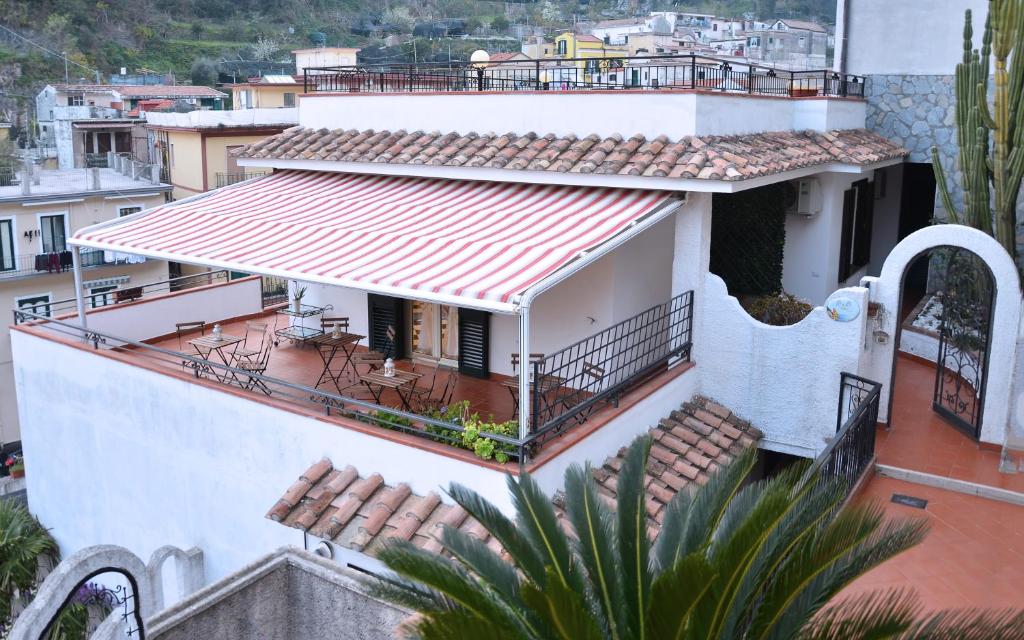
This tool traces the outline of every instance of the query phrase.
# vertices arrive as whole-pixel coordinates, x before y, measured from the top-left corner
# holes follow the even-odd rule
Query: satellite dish
[[[470,61],[472,65],[477,68],[487,68],[490,59],[488,52],[484,50],[476,50],[471,54]]]

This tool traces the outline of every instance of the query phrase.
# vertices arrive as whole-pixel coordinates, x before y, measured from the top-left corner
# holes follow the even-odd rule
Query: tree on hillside
[[[191,66],[190,75],[191,84],[195,85],[214,86],[217,82],[219,74],[218,65],[213,59],[203,57],[195,60]]]
[[[510,24],[507,18],[499,15],[492,19],[489,27],[498,33],[504,33],[510,28]]]
[[[527,473],[507,479],[517,517],[513,521],[471,489],[453,483],[448,494],[502,544],[507,561],[478,539],[449,526],[439,536],[448,555],[430,552],[396,538],[378,556],[398,576],[378,587],[379,594],[421,613],[411,624],[414,636],[424,640],[465,638],[591,640],[649,640],[762,639],[854,640],[872,638],[1024,638],[1024,612],[923,614],[913,593],[885,591],[830,603],[853,579],[920,542],[926,530],[922,521],[882,521],[882,508],[876,505],[839,508],[846,494],[843,487],[798,464],[767,480],[746,482],[757,458],[752,448],[693,491],[682,490],[670,501],[656,543],[648,539],[645,482],[651,438],[643,435],[628,448],[618,477],[616,505],[606,505],[589,468],[574,466],[566,472],[564,505],[575,536],[569,537],[559,523],[551,500]]]

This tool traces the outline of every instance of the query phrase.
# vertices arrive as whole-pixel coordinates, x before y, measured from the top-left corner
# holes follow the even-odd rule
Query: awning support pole
[[[519,340],[520,354],[519,381],[519,440],[525,440],[528,436],[530,429],[531,408],[530,385],[530,371],[531,365],[529,357],[529,306],[522,306],[519,311]]]
[[[71,249],[72,255],[73,271],[77,312],[79,324],[83,330],[88,329],[87,325],[83,285],[81,255],[81,250],[79,246],[73,245]],[[85,337],[85,332],[83,331],[83,340]]]

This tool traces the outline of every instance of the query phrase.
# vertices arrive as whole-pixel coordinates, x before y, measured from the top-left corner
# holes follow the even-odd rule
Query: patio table
[[[538,383],[535,388],[539,391],[539,395],[545,409],[550,409],[547,396],[552,391],[556,390],[566,382],[565,378],[549,374],[542,374],[538,379]],[[520,394],[519,393],[519,379],[517,377],[503,380],[502,385],[506,387],[512,396],[514,407],[513,414],[518,418]]]
[[[359,375],[351,361],[352,355],[359,341],[367,337],[362,335],[347,333],[341,333],[337,338],[331,333],[325,333],[308,339],[308,342],[316,346],[323,363],[324,367],[314,388],[329,380],[333,382],[338,392],[343,392],[339,379],[350,366],[354,374]],[[344,360],[339,368],[335,369],[334,361],[338,356],[343,356]]]
[[[189,344],[193,345],[203,360],[210,361],[212,354],[215,352],[224,366],[231,366],[230,357],[226,349],[232,346],[231,353],[236,349],[238,344],[244,341],[244,337],[222,334],[219,340],[212,335],[200,336],[189,341]],[[229,377],[234,378],[233,374],[227,373],[223,375],[218,374],[213,367],[205,366],[204,371],[212,374],[219,382],[227,382]]]
[[[394,376],[385,376],[383,370],[378,369],[359,376],[361,382],[369,389],[377,404],[381,403],[381,394],[385,388],[393,389],[399,397],[405,410],[411,412],[410,398],[417,382],[423,374],[396,369]]]

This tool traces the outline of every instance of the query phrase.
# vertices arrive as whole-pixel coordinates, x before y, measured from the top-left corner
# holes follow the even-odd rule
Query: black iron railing
[[[693,291],[688,291],[533,363],[531,397],[533,422],[530,435],[539,438],[582,421],[602,403],[616,403],[621,395],[673,361],[689,361],[692,340]]]
[[[864,86],[862,77],[827,70],[792,71],[708,56],[687,55],[593,58],[565,58],[528,61],[501,61],[479,66],[466,62],[309,67],[304,69],[304,92],[432,92],[497,91],[503,92],[656,89],[682,89],[797,97],[825,96],[842,97],[864,97]]]
[[[14,167],[0,167],[0,187],[15,186],[20,184],[19,179],[18,170]]]
[[[876,427],[879,409],[881,384],[846,372],[842,373],[837,416],[837,432],[835,437],[815,461],[812,467],[820,469],[820,480],[825,481],[842,480],[847,496],[854,489],[862,475],[868,470],[874,458]]]
[[[175,291],[201,286],[223,283],[229,281],[229,272],[225,270],[218,270],[174,278],[156,282],[139,285],[126,284],[116,289],[101,293],[84,295],[85,307],[89,309],[127,302],[132,302]],[[52,315],[59,315],[77,310],[77,302],[75,298],[57,300],[49,304]]]
[[[267,172],[244,172],[240,173],[216,173],[216,187],[219,188],[232,185],[237,183],[267,175]]]
[[[288,281],[284,278],[273,276],[262,276],[262,300],[264,308],[285,302],[288,300]]]

